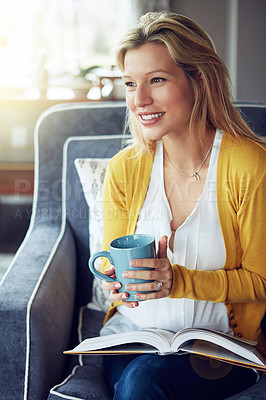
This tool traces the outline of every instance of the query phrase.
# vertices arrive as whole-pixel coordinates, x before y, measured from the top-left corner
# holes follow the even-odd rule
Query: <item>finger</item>
[[[154,282],[153,287],[152,285],[153,288],[156,287],[156,289],[150,293],[142,291],[142,290],[135,295],[136,300],[142,300],[140,301],[146,300],[150,300],[163,298],[168,297],[168,296],[170,292],[169,285],[168,286],[167,282],[162,282],[160,281],[161,286],[158,286],[158,282]],[[156,285],[156,286],[154,285],[155,283]]]
[[[130,266],[133,267],[138,267],[153,268],[153,269],[161,263],[158,263],[158,259],[156,258],[144,258],[142,259],[135,259],[130,261]]]
[[[113,265],[111,265],[104,273],[106,274],[104,275],[111,276],[115,274],[115,269]]]
[[[152,282],[137,284],[131,284],[131,283],[126,285],[125,288],[127,291],[142,292],[153,291],[157,291],[158,289],[158,281],[152,281]]]
[[[135,308],[139,306],[139,302],[138,301],[132,302],[127,301],[123,301],[122,304],[127,307],[130,308]]]
[[[120,289],[122,285],[121,284],[120,282],[116,282],[102,281],[102,289],[105,290],[110,290],[108,291]]]
[[[122,274],[123,278],[130,279],[136,279],[151,280],[155,280],[159,281],[168,280],[170,276],[167,269],[151,269],[141,270],[137,269],[136,271],[134,270],[126,271]],[[129,285],[132,282],[128,282]]]
[[[167,257],[167,248],[168,238],[167,236],[163,236],[159,241],[159,246],[157,254],[157,258],[163,258]]]
[[[110,300],[113,302],[121,302],[125,300],[129,297],[128,293],[124,292],[120,292],[117,290],[111,290],[110,293]]]
[[[140,300],[142,301],[147,300],[151,300],[158,299],[166,297],[166,295],[164,291],[163,290],[159,290],[152,293],[144,294],[146,293],[138,293],[135,295],[136,299],[136,300]]]
[[[129,294],[125,292],[120,293],[117,291],[111,291],[110,294],[110,300],[113,302],[122,302],[123,305],[129,308],[134,308],[138,307],[139,304],[138,301],[130,302],[125,300],[129,297]]]

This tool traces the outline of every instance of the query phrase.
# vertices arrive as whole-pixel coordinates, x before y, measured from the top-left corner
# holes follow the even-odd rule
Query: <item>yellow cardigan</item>
[[[220,222],[226,250],[226,259],[224,268],[216,271],[192,270],[180,265],[173,265],[173,283],[169,298],[188,298],[196,300],[208,300],[214,302],[222,302],[226,305],[231,328],[236,336],[258,341],[260,350],[266,354],[265,340],[259,327],[266,310],[266,247],[265,222],[266,178],[265,170],[266,162],[266,153],[263,147],[249,140],[233,140],[229,134],[224,132],[218,161],[217,174],[217,203]],[[103,215],[104,219],[103,250],[109,250],[109,242],[116,237],[134,233],[140,211],[144,201],[148,187],[154,155],[154,150],[149,154],[143,154],[134,158],[135,151],[132,147],[123,150],[110,160],[106,175],[103,196]],[[105,320],[109,319],[113,314],[118,303],[112,303]],[[108,263],[103,262],[102,270],[106,269]]]

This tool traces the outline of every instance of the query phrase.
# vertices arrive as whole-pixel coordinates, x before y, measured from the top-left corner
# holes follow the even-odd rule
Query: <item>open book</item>
[[[262,370],[266,372],[266,359],[254,347],[256,343],[238,338],[219,332],[203,328],[188,328],[175,333],[166,330],[152,329],[144,329],[105,336],[90,338],[85,340],[72,350],[65,351],[64,354],[121,354],[144,353],[153,353],[163,355],[176,353],[181,354],[185,352],[198,354],[204,356],[237,365]]]

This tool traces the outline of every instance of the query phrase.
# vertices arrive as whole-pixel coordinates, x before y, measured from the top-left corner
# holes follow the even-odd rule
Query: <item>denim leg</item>
[[[131,356],[104,356],[104,371],[106,379],[114,393],[114,400],[193,400],[197,399],[212,400],[221,400],[226,398],[247,388],[256,382],[256,374],[251,370],[244,368],[236,367],[216,361],[211,361],[194,355],[170,356],[147,355]]]
[[[138,357],[140,357],[140,355],[113,355],[109,356],[104,354],[103,359],[103,371],[105,378],[112,393],[114,394],[114,388],[126,368],[131,362],[132,361]]]

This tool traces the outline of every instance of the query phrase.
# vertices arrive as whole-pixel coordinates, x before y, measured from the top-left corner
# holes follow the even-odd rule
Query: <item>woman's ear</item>
[[[197,71],[197,73],[195,75],[197,82],[201,90],[202,93],[204,91],[204,87],[205,87],[204,81],[201,71]]]

